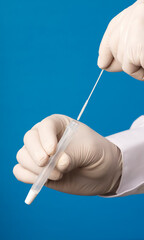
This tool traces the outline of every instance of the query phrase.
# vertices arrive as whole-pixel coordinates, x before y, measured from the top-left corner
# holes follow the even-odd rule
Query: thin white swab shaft
[[[98,79],[97,79],[95,84],[88,98],[84,104],[77,118],[78,122],[79,121],[88,103],[97,85],[102,75],[104,70],[102,70],[99,75]]]

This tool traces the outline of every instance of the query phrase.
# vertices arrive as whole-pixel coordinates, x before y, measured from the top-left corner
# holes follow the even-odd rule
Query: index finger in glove
[[[42,146],[48,155],[52,155],[55,153],[57,145],[57,143],[61,137],[66,127],[70,121],[70,118],[66,118],[65,116],[61,115],[56,115],[56,114],[48,117],[41,121],[41,122],[37,127],[37,128]]]

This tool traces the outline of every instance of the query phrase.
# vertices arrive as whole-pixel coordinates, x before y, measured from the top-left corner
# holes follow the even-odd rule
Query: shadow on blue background
[[[24,0],[16,1],[0,0],[0,107],[1,111],[0,124],[1,179],[0,220],[0,239],[4,240],[11,239],[19,240],[30,239],[61,239],[65,240],[82,239],[99,240],[112,239],[135,240],[144,239],[143,227],[144,205],[144,195],[139,195],[120,198],[108,199],[97,197],[85,197],[69,195],[45,188],[31,206],[25,206],[24,200],[30,186],[17,181],[12,174],[13,167],[16,163],[15,156],[17,151],[21,146],[24,133],[40,120],[54,113],[60,113],[76,118],[100,71],[97,66],[98,48],[102,37],[108,23],[115,15],[134,2],[132,1],[97,1],[72,1]],[[109,73],[105,72],[81,120],[95,130],[104,136],[127,129],[136,118],[144,113],[143,105],[144,83],[133,79],[124,73]]]

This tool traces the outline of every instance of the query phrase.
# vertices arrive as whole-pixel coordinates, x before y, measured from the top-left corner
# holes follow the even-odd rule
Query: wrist
[[[110,186],[107,192],[101,195],[102,196],[109,196],[116,195],[116,192],[120,184],[122,173],[122,155],[121,151],[118,147],[114,146],[117,148],[117,154],[115,156],[114,160],[115,164],[115,168],[113,174],[113,178],[112,178]]]

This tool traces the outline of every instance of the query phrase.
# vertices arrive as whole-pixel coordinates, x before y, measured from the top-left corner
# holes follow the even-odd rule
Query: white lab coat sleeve
[[[121,151],[122,155],[122,174],[119,186],[117,190],[116,195],[109,197],[125,196],[129,195],[136,194],[144,193],[144,116],[142,116],[135,120],[134,122],[130,128],[130,129],[107,137],[106,138],[113,143],[118,146]]]

